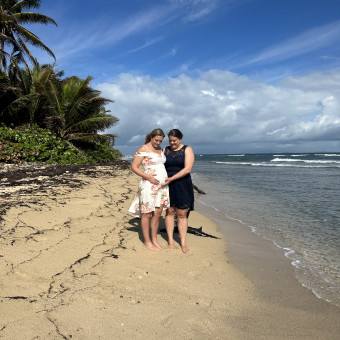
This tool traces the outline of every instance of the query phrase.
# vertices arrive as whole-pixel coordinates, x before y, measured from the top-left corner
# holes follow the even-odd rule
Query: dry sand
[[[221,238],[215,239],[188,234],[189,254],[182,254],[180,247],[154,252],[148,250],[142,245],[139,220],[131,217],[127,212],[139,180],[126,166],[112,164],[108,166],[63,168],[59,172],[51,167],[34,168],[11,182],[9,169],[0,173],[1,186],[0,255],[0,339],[212,339],[339,339],[339,310],[326,303],[327,308],[314,310],[312,305],[303,308],[263,298],[252,280],[231,264],[226,255],[226,239],[217,229],[216,225],[204,215],[194,212],[190,213],[189,224],[192,228],[203,226],[203,231]],[[160,233],[159,242],[166,247],[166,234]],[[160,228],[164,227],[163,217]]]

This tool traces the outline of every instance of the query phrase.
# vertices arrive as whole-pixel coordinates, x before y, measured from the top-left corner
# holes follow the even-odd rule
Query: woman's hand
[[[160,184],[159,180],[152,175],[149,175],[147,179],[150,183],[157,185]]]
[[[170,182],[172,182],[172,179],[170,178],[165,178],[165,182],[161,184],[162,186],[163,187],[169,185]]]

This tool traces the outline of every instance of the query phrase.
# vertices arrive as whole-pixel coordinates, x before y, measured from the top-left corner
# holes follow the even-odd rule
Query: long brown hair
[[[164,139],[165,135],[162,129],[158,128],[152,131],[147,135],[145,140],[145,144],[149,143],[152,138],[156,136],[162,136]]]

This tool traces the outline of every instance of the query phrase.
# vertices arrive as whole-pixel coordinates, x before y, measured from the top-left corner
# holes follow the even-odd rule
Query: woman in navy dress
[[[173,237],[175,222],[174,218],[176,213],[182,251],[187,254],[188,250],[186,243],[186,239],[188,226],[187,215],[188,212],[194,209],[194,196],[192,183],[190,173],[194,163],[194,153],[191,147],[182,144],[181,141],[183,135],[179,129],[173,129],[168,134],[170,146],[166,147],[163,151],[166,157],[165,167],[168,175],[165,185],[169,185],[170,205],[166,211],[165,221],[168,238],[169,247],[174,247],[174,241]]]

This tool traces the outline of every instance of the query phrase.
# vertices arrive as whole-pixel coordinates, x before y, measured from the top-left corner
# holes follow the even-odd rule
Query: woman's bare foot
[[[163,249],[163,247],[157,242],[153,242],[153,245],[159,249]]]
[[[144,243],[144,246],[148,249],[152,251],[160,251],[160,249],[154,245],[150,242],[151,243]]]
[[[185,246],[181,246],[182,252],[184,253],[188,253],[189,249],[184,245]]]
[[[175,248],[175,247],[174,243],[170,243],[169,241],[168,246],[168,248]]]

